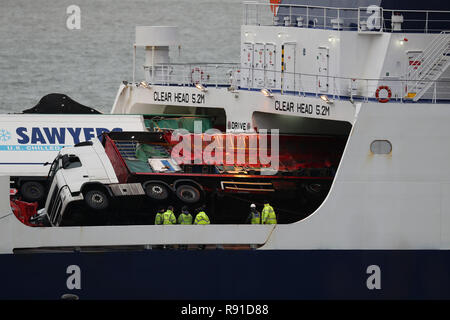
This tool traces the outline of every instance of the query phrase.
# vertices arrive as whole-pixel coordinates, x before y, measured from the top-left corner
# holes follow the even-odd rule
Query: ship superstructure
[[[449,52],[450,36],[447,31],[450,11],[417,9],[385,8],[365,2],[351,8],[326,5],[315,4],[255,3],[244,3],[244,23],[241,29],[241,61],[237,64],[169,64],[169,46],[177,44],[177,31],[175,27],[137,27],[135,47],[145,47],[146,59],[144,67],[146,85],[136,86],[136,80],[120,87],[112,113],[171,113],[175,111],[193,114],[211,114],[216,116],[219,126],[231,132],[252,131],[259,128],[278,128],[287,133],[301,132],[299,121],[306,124],[305,133],[313,127],[331,127],[311,125],[305,119],[321,119],[354,122],[355,104],[368,101],[405,103],[418,102],[436,102],[449,100]],[[292,126],[288,116],[298,116],[297,122]]]

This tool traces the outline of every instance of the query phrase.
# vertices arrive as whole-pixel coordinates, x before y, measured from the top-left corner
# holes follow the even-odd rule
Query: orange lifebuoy
[[[392,93],[391,89],[387,86],[380,86],[376,91],[375,95],[377,99],[380,103],[385,103],[389,102],[392,96]],[[388,94],[387,98],[380,98],[380,96],[379,95],[381,90],[386,90]]]
[[[199,80],[194,81],[194,74],[197,73],[200,75],[200,80],[203,81],[204,79],[204,73],[200,68],[196,67],[191,70],[191,81],[192,83],[196,83],[196,84],[200,82]]]

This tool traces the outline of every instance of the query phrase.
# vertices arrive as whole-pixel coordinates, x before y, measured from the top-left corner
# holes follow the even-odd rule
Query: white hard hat
[[[256,208],[256,205],[255,204],[251,204],[250,207],[252,208]]]

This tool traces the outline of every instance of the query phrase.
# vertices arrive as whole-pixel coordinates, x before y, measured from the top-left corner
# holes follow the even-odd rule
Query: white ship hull
[[[448,166],[450,159],[450,151],[442,148],[450,138],[450,130],[446,120],[450,115],[447,104],[393,104],[361,103],[339,167],[328,196],[320,207],[306,219],[293,224],[269,226],[235,225],[211,225],[206,227],[188,226],[123,226],[44,228],[30,228],[23,225],[12,215],[0,221],[1,252],[11,253],[14,248],[73,246],[137,245],[173,243],[244,244],[261,244],[263,249],[449,249],[450,243],[450,210],[446,199],[450,197],[450,172]],[[371,152],[371,143],[376,140],[389,140],[393,150],[388,154],[375,154]],[[9,206],[5,205],[3,212],[9,212]],[[2,203],[7,203],[6,196]]]

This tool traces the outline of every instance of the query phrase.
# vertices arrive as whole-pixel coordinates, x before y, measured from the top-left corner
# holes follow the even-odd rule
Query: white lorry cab
[[[68,205],[71,203],[84,200],[87,206],[95,210],[102,210],[108,208],[110,200],[112,196],[139,195],[144,195],[145,193],[140,183],[120,184],[113,167],[102,145],[97,138],[92,140],[80,143],[72,147],[68,147],[64,148],[60,151],[50,167],[49,176],[49,191],[44,210],[51,225],[56,226],[60,224]]]
[[[92,114],[1,114],[0,119],[0,175],[11,175],[11,187],[18,189],[23,199],[30,202],[44,200],[48,186],[46,182],[49,169],[45,164],[52,163],[59,151],[65,147],[69,147],[84,141],[100,138],[103,132],[118,131],[146,131],[143,115],[114,115]]]

